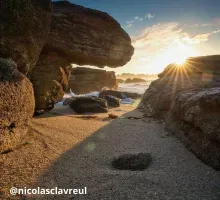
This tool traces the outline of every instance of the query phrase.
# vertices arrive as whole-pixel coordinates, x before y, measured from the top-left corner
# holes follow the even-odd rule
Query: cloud
[[[131,21],[126,21],[126,24],[132,24],[136,21],[133,20],[129,20]]]
[[[128,24],[124,27],[129,28],[133,26],[133,24],[131,23],[129,24]]]
[[[167,23],[157,24],[150,27],[145,28],[139,36],[135,37],[132,38],[133,44],[136,47],[140,47],[138,48],[144,47],[149,45],[152,46],[164,44],[164,45],[169,44],[170,41],[173,41],[172,42],[179,39],[181,34],[182,34],[183,29],[180,27],[178,23],[174,22],[169,22],[171,23]]]
[[[214,34],[220,33],[220,30],[216,30],[216,31],[211,32]]]
[[[156,17],[150,13],[149,13],[144,16],[146,17],[142,17],[136,16],[131,20],[127,21],[126,22],[127,25],[123,27],[128,28],[129,28],[133,26],[133,24],[137,22],[141,22],[145,19],[149,19],[149,20],[154,17]]]
[[[197,35],[189,40],[190,45],[191,44],[195,44],[208,41],[211,34],[212,33],[205,33],[207,34],[203,34]]]
[[[145,19],[137,16],[133,18],[136,20],[141,21],[142,21]]]
[[[150,14],[152,13],[148,13],[145,15],[145,19],[149,19],[150,21],[150,19],[155,17],[155,15]]]
[[[179,43],[188,44],[196,44],[208,41],[210,36],[214,34],[220,33],[220,30],[212,31],[214,32],[203,33],[195,35],[191,35],[188,33],[184,31],[184,26],[183,26],[176,22],[171,22],[167,23],[161,23],[145,28],[140,35],[136,37],[132,37],[133,45],[138,48],[144,48],[147,46],[164,46],[171,45]]]
[[[198,56],[203,54],[204,52],[210,54],[213,50],[209,50],[209,44],[206,44],[209,40],[212,35],[220,33],[220,29],[218,28],[205,32],[206,28],[200,29],[197,30],[197,34],[191,34],[186,30],[190,29],[188,27],[177,22],[166,22],[164,23],[160,23],[150,26],[144,28],[138,35],[131,37],[132,41],[132,45],[134,46],[135,50],[134,54],[131,60],[125,67],[135,72],[146,72],[151,73],[160,72],[170,63],[175,62],[175,59],[191,56]]]
[[[212,26],[212,24],[211,24],[205,23],[207,24],[194,24],[187,26],[190,27],[205,27]]]

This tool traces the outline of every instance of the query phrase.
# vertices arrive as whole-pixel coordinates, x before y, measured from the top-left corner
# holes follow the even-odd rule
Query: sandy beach
[[[74,115],[70,115],[71,110],[69,108],[57,109],[40,117],[36,117],[31,121],[29,134],[24,138],[22,145],[12,152],[4,155],[1,161],[1,185],[7,195],[10,187],[14,186],[20,188],[24,187],[31,188],[52,188],[57,187],[66,189],[69,188],[82,188],[87,187],[88,195],[60,195],[28,196],[27,199],[110,199],[130,199],[134,200],[139,199],[175,199],[210,200],[219,199],[220,195],[220,172],[215,170],[204,164],[190,152],[175,138],[171,136],[165,131],[163,122],[148,118],[143,117],[143,113],[136,110],[130,105],[124,105],[109,112],[120,115],[120,118],[112,120],[107,118],[107,114],[96,114],[92,116],[95,118],[81,118],[84,116]],[[139,153],[144,152],[151,153],[153,159],[148,169],[136,172],[132,171],[116,170],[111,167],[111,162],[114,157],[126,153]],[[14,199],[21,199],[25,196],[15,196]],[[8,196],[9,200],[13,198]]]

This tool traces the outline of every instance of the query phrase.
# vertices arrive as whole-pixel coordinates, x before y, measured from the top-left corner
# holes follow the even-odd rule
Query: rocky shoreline
[[[0,1],[0,170],[2,179],[0,183],[0,197],[9,197],[9,189],[13,186],[26,187],[28,184],[32,186],[36,183],[47,188],[58,185],[64,188],[71,188],[74,180],[74,184],[88,184],[93,192],[88,198],[95,199],[100,195],[105,199],[117,199],[120,193],[123,199],[131,198],[133,199],[158,198],[162,199],[167,198],[185,197],[186,192],[190,199],[196,199],[204,189],[204,197],[218,199],[220,174],[220,139],[220,55],[188,58],[184,65],[171,64],[158,75],[158,79],[152,82],[144,95],[130,92],[123,92],[117,91],[118,83],[114,72],[108,72],[104,70],[81,68],[72,68],[72,64],[80,65],[91,65],[100,68],[107,66],[113,68],[122,66],[129,62],[134,52],[130,36],[126,33],[119,23],[107,13],[73,4],[67,1],[34,0]],[[61,109],[52,110],[57,103],[64,98],[65,94],[70,88],[76,95],[64,101]],[[135,103],[131,105],[120,105],[124,99],[142,99],[139,107],[143,112],[137,111]],[[149,171],[134,174],[121,171],[115,169],[146,169],[149,165]],[[196,157],[184,148],[176,138],[170,136],[170,132],[180,139],[187,148],[194,153]],[[90,92],[98,90],[98,95],[84,96],[77,95]],[[136,82],[143,83],[143,79],[135,78],[128,83]],[[137,182],[142,190],[131,190]],[[187,186],[184,192],[181,187],[173,189],[175,185]],[[164,119],[165,124],[151,118]],[[119,162],[112,162],[112,158],[119,158]],[[28,196],[15,196],[16,200]],[[35,117],[34,113],[43,114]],[[137,165],[138,159],[142,166]],[[109,90],[102,90],[105,86]]]

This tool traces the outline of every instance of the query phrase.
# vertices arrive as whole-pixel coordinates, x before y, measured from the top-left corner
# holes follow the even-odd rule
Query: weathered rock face
[[[182,66],[170,65],[160,74],[158,79],[151,83],[150,87],[145,93],[143,97],[142,102],[146,115],[152,117],[164,117],[165,119],[167,128],[178,136],[186,145],[197,156],[206,163],[217,169],[220,169],[220,143],[219,139],[220,135],[220,111],[219,107],[220,91],[220,78],[219,74],[220,56],[208,56],[206,57],[191,58]]]
[[[75,99],[71,99],[70,107],[77,113],[81,114],[82,113],[107,113],[108,111],[107,101],[103,99],[96,97],[79,97]]]
[[[91,92],[96,91],[100,91],[105,87],[107,87],[111,89],[117,89],[117,84],[116,79],[115,72],[108,71],[104,70],[87,68],[77,67],[75,68],[73,68],[69,82],[69,87],[72,91],[73,93],[78,94],[82,94]]]
[[[54,49],[64,56],[67,57],[69,62],[81,65],[91,65],[99,67],[109,66],[110,67],[116,67],[125,65],[130,60],[134,50],[131,44],[131,40],[128,34],[123,30],[118,22],[106,13],[99,11],[90,9],[70,3],[67,1],[59,1],[57,2],[53,2],[53,9],[51,29],[50,34],[50,38],[45,47],[45,51],[51,51],[51,48]]]
[[[41,54],[36,66],[33,70],[30,78],[34,88],[36,107],[35,106],[36,113],[41,113],[44,111],[52,109],[55,103],[61,99],[63,97],[64,93],[68,86],[68,81],[71,71],[72,68],[68,62],[64,59],[60,57],[57,53],[51,53],[53,52],[46,54]]]
[[[31,79],[34,85],[36,101],[36,108],[40,110],[48,110],[52,108],[54,104],[58,101],[64,92],[65,87],[63,87],[63,83],[65,78],[59,81],[63,73],[61,68],[66,68],[71,63],[82,65],[91,65],[99,67],[109,66],[110,67],[116,67],[124,65],[130,60],[134,50],[131,44],[131,40],[127,33],[120,27],[119,23],[107,14],[96,10],[88,9],[78,5],[72,4],[67,1],[59,1],[53,3],[53,8],[52,21],[49,39],[43,49],[40,57],[38,61],[37,66],[31,74]],[[71,89],[76,93],[86,93],[92,90],[100,90],[102,82],[101,80],[95,80],[98,84],[92,81],[93,77],[89,77],[88,74],[82,77],[81,81],[85,80],[85,84],[93,82],[91,85],[85,85],[82,87],[81,83],[73,81],[71,78],[70,85]],[[45,68],[47,68],[47,64],[50,64],[49,68],[56,73],[49,73],[43,78]],[[50,60],[46,55],[51,57],[51,53],[59,58]],[[108,84],[112,85],[116,85],[113,76]],[[57,61],[61,59],[66,61],[66,65],[61,64],[64,62]],[[69,70],[64,70],[67,75],[67,81],[68,79]],[[111,75],[105,75],[109,77]],[[112,80],[115,83],[111,83]],[[57,77],[53,76],[56,74]]]
[[[166,120],[168,129],[178,136],[195,154],[198,157],[206,163],[212,166],[217,169],[220,169],[220,86],[215,88],[200,89],[192,90],[188,90],[184,92],[179,93],[175,98],[172,103],[170,111],[168,116]]]
[[[34,0],[18,0],[20,1],[12,0],[10,1],[4,0],[0,2],[0,57],[5,58],[12,58],[16,63],[19,71],[26,74],[34,67],[46,40],[50,25],[51,15],[51,0],[42,0],[38,1]]]
[[[162,73],[158,75],[160,78],[152,82],[148,89],[145,93],[143,97],[142,103],[144,104],[146,114],[149,116],[161,115],[162,112],[167,112],[170,108],[171,103],[176,94],[182,91],[190,89],[201,88],[205,88],[220,87],[220,76],[218,72],[214,72],[213,62],[210,62],[210,68],[208,64],[207,66],[199,69],[199,65],[202,66],[202,64],[196,63],[194,66],[191,61],[183,66],[179,66],[174,64],[169,65]],[[218,56],[213,56],[214,59],[217,60]],[[208,56],[208,61],[210,58],[211,56]],[[205,57],[203,57],[204,63],[205,61]],[[202,73],[203,68],[206,69]],[[197,59],[193,58],[195,60]]]
[[[14,148],[26,133],[28,121],[33,115],[35,105],[33,88],[31,82],[22,73],[27,75],[33,67],[34,67],[46,40],[50,25],[51,15],[51,0],[42,0],[38,1],[32,0],[9,0],[11,1],[2,0],[0,3],[0,153]]]
[[[0,58],[0,118],[0,153],[11,149],[15,147],[16,145],[22,138],[27,132],[27,128],[28,120],[33,116],[34,108],[34,97],[32,85],[30,81],[23,75],[17,70],[16,65],[13,61]]]

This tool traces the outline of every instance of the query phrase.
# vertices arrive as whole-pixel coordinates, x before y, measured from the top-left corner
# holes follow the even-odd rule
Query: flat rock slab
[[[151,154],[149,153],[139,153],[137,154],[124,154],[118,157],[113,159],[112,163],[111,163],[114,168],[122,170],[129,170],[133,171],[144,170],[148,167],[152,160]]]

